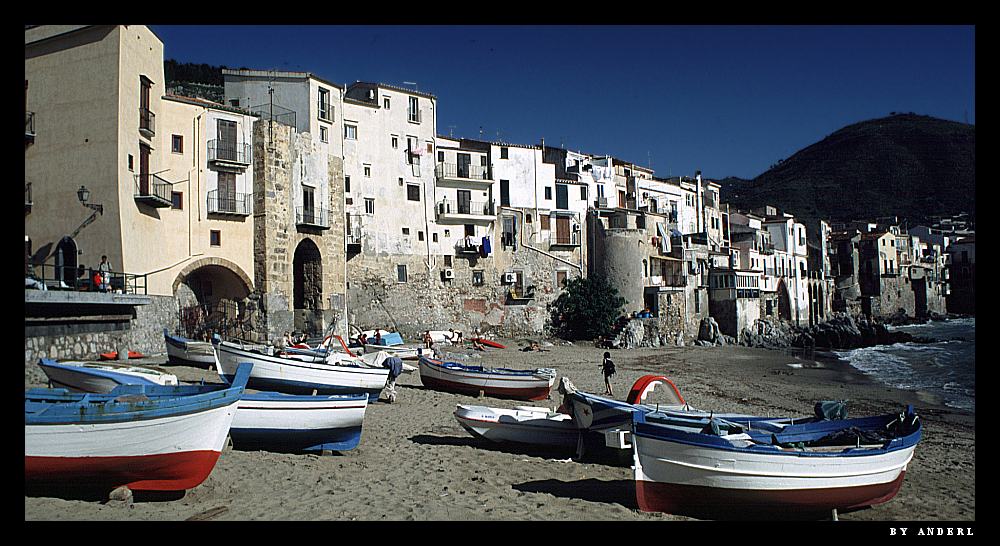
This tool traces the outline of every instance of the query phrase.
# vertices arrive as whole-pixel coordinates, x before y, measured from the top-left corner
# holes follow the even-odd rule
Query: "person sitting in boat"
[[[382,345],[382,340],[381,333],[379,329],[376,329],[374,337],[374,344],[377,345]]]
[[[362,333],[358,335],[357,340],[358,344],[363,347],[367,344],[367,336],[363,331]]]
[[[474,339],[473,342],[473,348],[480,351],[486,351],[485,347],[478,339]]]

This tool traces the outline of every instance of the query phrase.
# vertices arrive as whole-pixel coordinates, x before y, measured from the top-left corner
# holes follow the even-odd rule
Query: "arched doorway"
[[[789,290],[784,278],[778,280],[777,288],[778,310],[778,318],[784,320],[792,320],[792,314],[791,299],[789,294]]]
[[[78,249],[74,240],[67,236],[61,239],[56,248],[54,255],[54,263],[55,269],[54,273],[56,281],[61,281],[70,287],[76,287],[78,256]]]
[[[215,332],[226,338],[253,339],[248,330],[252,330],[248,305],[257,306],[249,301],[252,289],[249,278],[236,264],[217,258],[209,258],[192,263],[182,271],[174,282],[174,295],[177,300],[180,313],[181,334],[191,338],[202,339]]]
[[[322,272],[322,259],[319,249],[313,241],[307,238],[302,240],[296,248],[293,258],[293,293],[294,325],[295,329],[312,334],[322,334],[323,324],[322,313],[323,309]]]

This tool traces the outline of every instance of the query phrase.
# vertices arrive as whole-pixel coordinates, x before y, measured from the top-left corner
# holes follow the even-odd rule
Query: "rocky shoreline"
[[[883,320],[845,313],[835,313],[830,320],[808,327],[796,326],[788,322],[774,319],[758,319],[752,328],[743,329],[738,338],[721,333],[716,320],[710,317],[702,319],[697,338],[692,343],[697,346],[716,346],[735,345],[771,349],[800,348],[839,350],[909,342],[918,343],[930,343],[938,340],[890,330],[888,326],[896,326],[925,323],[930,320],[947,320],[958,316],[934,315],[925,319],[900,316]],[[637,318],[629,321],[616,338],[606,345],[611,348],[630,349],[644,347],[685,346],[684,336],[668,337],[657,332],[657,324],[654,320]]]

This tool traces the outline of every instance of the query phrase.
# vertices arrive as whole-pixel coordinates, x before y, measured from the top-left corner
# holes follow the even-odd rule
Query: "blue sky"
[[[758,176],[772,165],[846,125],[896,112],[909,112],[975,124],[975,28],[971,26],[447,26],[150,26],[164,42],[165,59],[232,67],[308,71],[334,82],[372,81],[403,86],[406,81],[438,97],[438,134],[468,137],[531,144],[540,142],[595,154],[609,154],[656,170],[658,176],[692,175],[698,169],[710,178]]]

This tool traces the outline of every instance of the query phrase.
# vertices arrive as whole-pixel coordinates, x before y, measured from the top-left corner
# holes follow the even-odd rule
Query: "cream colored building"
[[[26,108],[34,113],[34,135],[25,152],[25,177],[32,189],[31,209],[26,208],[25,231],[39,260],[48,244],[52,246],[39,272],[68,282],[70,266],[97,267],[102,255],[108,255],[113,270],[112,289],[171,296],[181,292],[196,294],[202,304],[223,298],[240,300],[252,292],[252,217],[248,211],[234,215],[227,210],[211,209],[210,196],[219,189],[219,173],[233,170],[234,188],[243,194],[252,186],[248,154],[227,165],[211,157],[219,119],[234,124],[235,138],[243,144],[254,118],[210,103],[164,97],[163,43],[145,26],[57,26],[36,26],[25,30]],[[89,192],[88,207],[81,206],[81,186]],[[195,280],[198,287],[185,292],[186,283]]]

